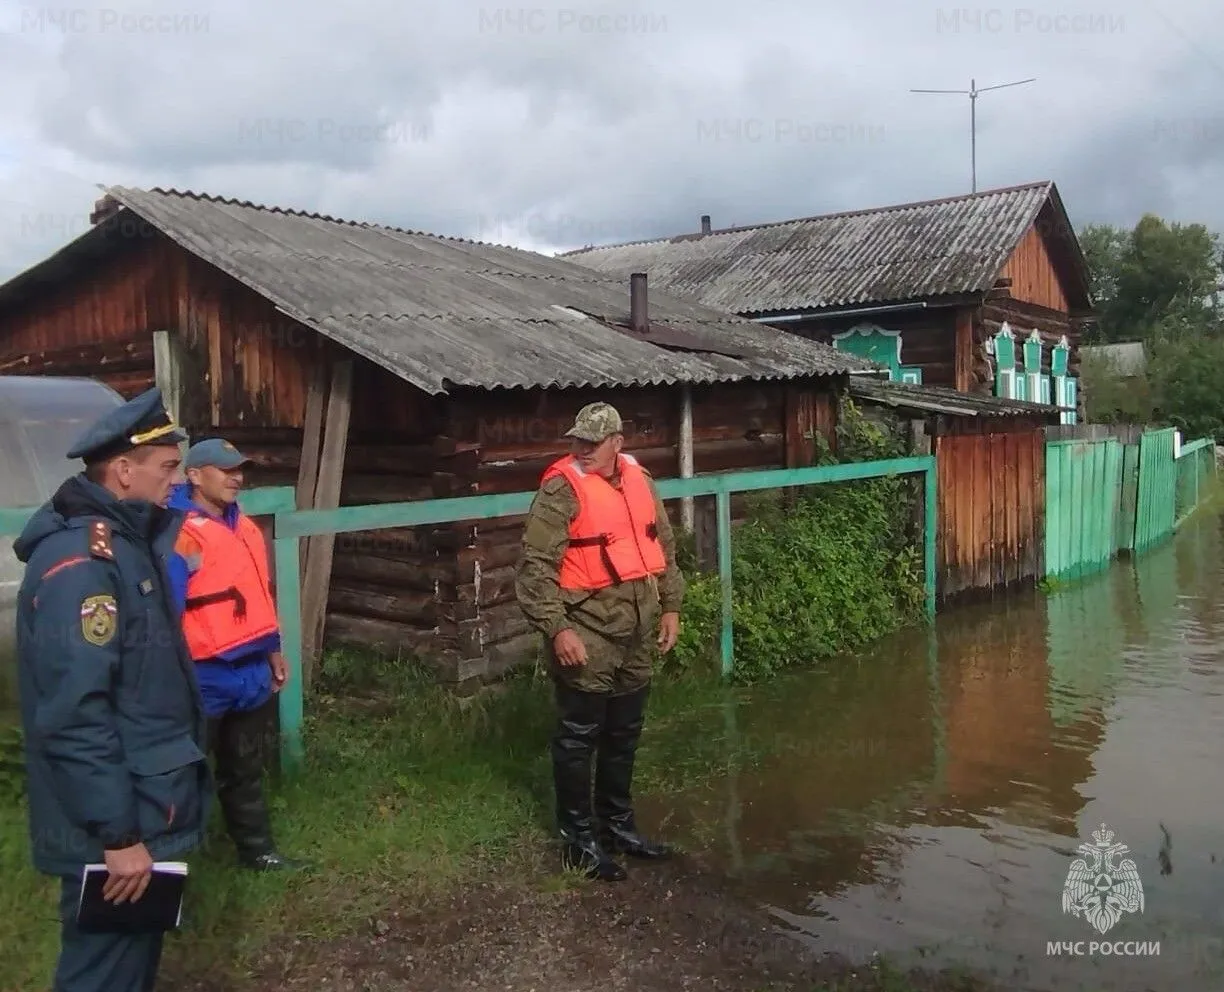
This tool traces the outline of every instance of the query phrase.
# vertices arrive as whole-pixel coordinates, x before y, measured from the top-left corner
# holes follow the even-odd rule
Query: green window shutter
[[[1064,335],[1051,351],[1051,374],[1057,377],[1066,376],[1067,372],[1069,355],[1069,346],[1066,338]]]
[[[1039,373],[1041,369],[1041,362],[1042,342],[1038,332],[1035,328],[1025,341],[1023,346],[1025,371],[1029,373]]]
[[[834,335],[833,342],[835,348],[881,364],[889,368],[891,381],[898,381],[901,376],[900,368],[901,336],[900,332],[886,330],[876,325],[863,323],[854,326],[847,331]]]
[[[998,370],[1011,370],[1015,368],[1015,341],[1009,325],[1005,322],[1000,330],[993,338],[996,363]]]

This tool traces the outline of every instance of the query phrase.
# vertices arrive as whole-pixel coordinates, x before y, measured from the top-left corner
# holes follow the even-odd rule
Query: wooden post
[[[682,396],[679,438],[679,466],[681,478],[692,478],[694,470],[692,431],[692,397],[691,386],[686,383],[681,386]],[[681,501],[681,519],[683,529],[691,535],[694,531],[694,508],[693,497],[683,497]]]
[[[158,330],[153,333],[155,383],[161,391],[167,412],[176,423],[183,424],[182,396],[183,384],[185,380],[182,347],[182,343],[177,334],[169,330]],[[186,450],[190,442],[180,443],[180,456],[185,458]]]
[[[290,576],[286,581],[278,579],[276,589],[278,612],[281,622],[282,651],[290,669],[290,680],[279,695],[278,728],[281,736],[280,767],[282,771],[292,773],[300,769],[304,758],[302,734],[305,667],[303,663],[300,588],[292,578],[299,574],[299,539],[295,537],[284,538],[276,537],[274,543],[275,572],[277,576]]]
[[[954,380],[956,392],[972,392],[975,351],[975,343],[973,329],[973,309],[967,307],[956,311],[956,322],[954,342]]]
[[[296,505],[299,510],[313,507],[317,483],[323,418],[328,385],[326,366],[320,354],[315,361],[306,404],[301,453],[296,491]],[[304,584],[309,556],[310,545],[315,541],[312,537],[300,551],[300,578]]]
[[[313,509],[336,509],[339,503],[350,415],[353,361],[346,358],[333,363],[317,480],[312,503]],[[321,534],[312,538],[307,556],[306,575],[302,591],[303,639],[303,678],[308,688],[313,677],[314,665],[320,653],[325,629],[326,613],[335,534]]]
[[[915,487],[915,499],[910,524],[915,540],[921,542],[924,538],[924,530],[926,517],[925,498],[925,477],[917,477],[913,483]],[[921,418],[909,421],[910,456],[927,456],[931,454],[931,439],[926,430],[926,424]]]
[[[181,347],[176,335],[170,330],[153,331],[153,347],[156,385],[160,388],[167,411],[176,422],[181,422],[181,406],[182,374]]]

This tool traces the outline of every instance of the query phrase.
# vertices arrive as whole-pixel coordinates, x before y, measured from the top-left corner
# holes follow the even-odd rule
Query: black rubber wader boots
[[[259,710],[248,713],[232,713],[209,721],[209,745],[216,758],[216,792],[228,833],[235,844],[239,863],[245,868],[259,871],[303,869],[305,864],[285,858],[276,850],[262,782],[266,743],[263,736],[266,732]]]
[[[605,846],[612,852],[645,859],[664,859],[673,855],[670,846],[647,839],[637,829],[632,805],[631,790],[636,753],[644,722],[644,713],[649,690],[648,686],[629,694],[608,697],[603,731],[599,741],[595,783],[595,812],[601,826]]]
[[[607,854],[599,841],[592,801],[592,767],[594,754],[602,729],[609,696],[601,694],[581,692],[557,683],[556,693],[559,710],[558,726],[552,742],[552,752],[557,824],[563,845],[563,865],[567,868],[579,868],[587,878],[605,881],[619,881],[627,877],[625,869]]]

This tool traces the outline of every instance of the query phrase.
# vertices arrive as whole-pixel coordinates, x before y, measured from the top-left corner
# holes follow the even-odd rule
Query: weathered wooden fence
[[[1072,578],[1106,567],[1116,553],[1116,530],[1122,475],[1122,445],[1114,438],[1103,440],[1047,441],[1045,452],[1046,468],[1046,517],[1045,570],[1047,577]]]
[[[1039,580],[1042,576],[1042,552],[1046,467],[1041,429],[1023,431],[936,436],[934,447],[938,468],[938,594],[941,602],[951,601],[966,593],[993,592]]]
[[[1134,551],[1142,554],[1172,532],[1176,520],[1175,506],[1177,474],[1176,459],[1176,429],[1168,429],[1146,432],[1141,438],[1139,446],[1139,466]]]

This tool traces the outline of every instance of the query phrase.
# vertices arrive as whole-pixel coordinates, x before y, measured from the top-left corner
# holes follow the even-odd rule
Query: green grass
[[[277,839],[285,853],[313,861],[315,871],[299,876],[255,875],[235,870],[231,847],[216,815],[208,844],[193,860],[192,887],[184,930],[166,944],[166,971],[178,974],[232,963],[232,976],[239,979],[265,942],[287,933],[306,941],[348,934],[386,906],[424,904],[486,867],[496,867],[500,878],[518,872],[543,887],[565,886],[551,860],[541,865],[553,813],[548,745],[553,719],[551,683],[531,672],[508,681],[500,692],[465,702],[450,695],[421,670],[337,654],[327,659],[319,691],[312,696],[306,728],[307,764],[303,775],[270,788]],[[12,797],[0,800],[0,869],[6,882],[0,889],[0,968],[14,990],[44,989],[57,952],[56,885],[30,868],[24,806]],[[658,683],[651,701],[639,764],[638,793],[675,790],[725,765],[727,747],[718,733],[691,733],[693,720],[706,727],[726,690],[713,679]]]

